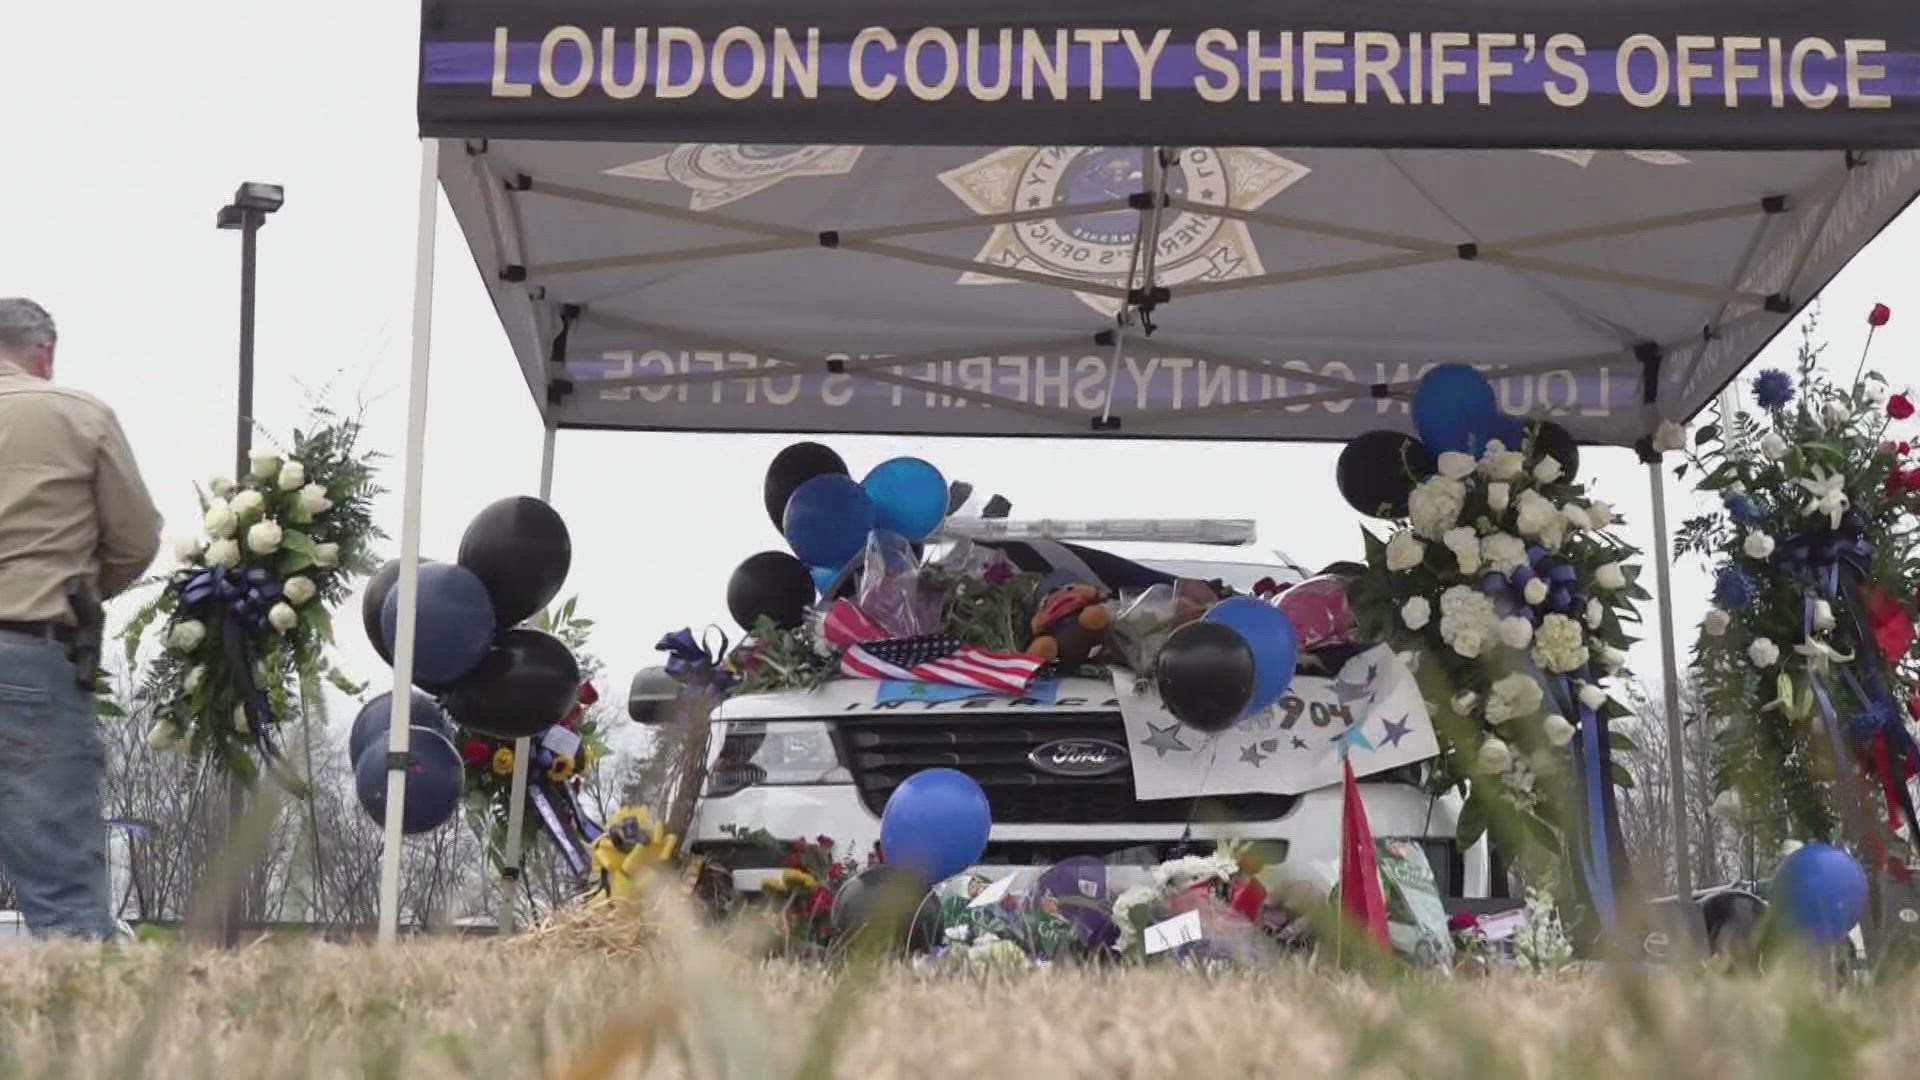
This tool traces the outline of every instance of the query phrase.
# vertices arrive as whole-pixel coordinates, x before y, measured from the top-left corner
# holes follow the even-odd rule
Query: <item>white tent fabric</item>
[[[1585,441],[1631,446],[1659,422],[1693,415],[1920,189],[1920,154],[1208,148],[647,145],[472,140],[442,159],[440,175],[529,380],[560,427],[1220,439],[1344,439],[1377,427],[1408,428],[1406,398],[1433,364],[1465,361],[1489,371],[1508,413],[1554,418]],[[564,365],[553,364],[564,327]]]

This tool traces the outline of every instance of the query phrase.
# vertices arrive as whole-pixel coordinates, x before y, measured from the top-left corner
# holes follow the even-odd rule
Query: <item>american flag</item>
[[[866,679],[912,681],[969,687],[1005,694],[1018,694],[1024,690],[1045,663],[1027,656],[996,653],[970,646],[952,634],[937,634],[906,638],[891,638],[849,600],[836,601],[822,624],[823,634],[830,643],[843,649],[839,669],[847,676]]]

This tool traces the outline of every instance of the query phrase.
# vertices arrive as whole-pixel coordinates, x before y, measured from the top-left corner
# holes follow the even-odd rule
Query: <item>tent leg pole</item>
[[[500,884],[500,899],[496,922],[501,933],[511,934],[516,928],[514,888],[521,874],[524,853],[522,844],[532,739],[524,737],[516,741],[514,749],[514,767],[510,795],[508,825]],[[550,502],[551,498],[557,428],[548,420],[544,431],[539,490],[540,500]]]
[[[403,490],[400,569],[397,584],[397,616],[393,655],[393,701],[408,701],[412,683],[418,581],[425,430],[428,396],[438,195],[439,140],[427,139],[421,145],[411,369]],[[397,936],[407,753],[409,749],[410,725],[403,723],[390,724],[387,798],[381,872],[378,942],[383,947],[392,946]]]
[[[1683,905],[1691,904],[1693,892],[1686,800],[1684,737],[1671,591],[1670,540],[1661,467],[1657,461],[1648,464],[1655,542],[1653,556],[1657,581],[1664,698],[1669,748],[1669,772],[1675,879],[1678,897]]]

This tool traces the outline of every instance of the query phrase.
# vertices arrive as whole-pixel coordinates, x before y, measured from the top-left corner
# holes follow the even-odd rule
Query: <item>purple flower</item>
[[[1741,525],[1753,525],[1765,521],[1765,515],[1750,497],[1742,493],[1729,491],[1722,495],[1723,504],[1734,522]]]
[[[989,585],[1000,585],[1010,580],[1014,575],[1014,570],[1010,562],[1003,558],[995,558],[986,565],[982,572],[982,580]]]
[[[1753,380],[1753,393],[1756,400],[1762,407],[1775,411],[1783,409],[1793,401],[1795,389],[1792,377],[1780,369],[1766,369]]]
[[[1716,604],[1723,610],[1731,612],[1741,610],[1752,604],[1758,593],[1758,587],[1752,578],[1737,566],[1724,566],[1717,572],[1713,594]]]

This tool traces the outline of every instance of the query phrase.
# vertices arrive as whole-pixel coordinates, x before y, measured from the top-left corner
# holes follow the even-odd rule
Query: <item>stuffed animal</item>
[[[1071,670],[1100,656],[1110,619],[1105,595],[1094,586],[1075,583],[1055,590],[1045,597],[1031,620],[1030,628],[1033,635],[1025,654],[1039,660],[1057,663],[1063,670]]]

